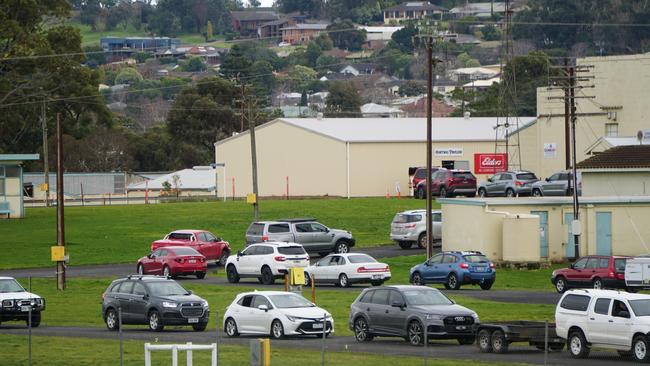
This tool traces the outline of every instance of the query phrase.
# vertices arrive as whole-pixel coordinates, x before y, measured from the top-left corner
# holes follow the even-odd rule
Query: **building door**
[[[612,233],[611,212],[596,212],[596,255],[612,255],[611,243],[612,239]]]
[[[540,216],[540,256],[543,258],[548,258],[548,211],[531,211],[531,214]]]
[[[569,258],[574,258],[575,256],[575,247],[574,236],[572,235],[572,231],[571,224],[573,220],[573,214],[572,212],[570,213],[565,213],[564,220],[564,221],[567,227],[567,238],[566,257]]]

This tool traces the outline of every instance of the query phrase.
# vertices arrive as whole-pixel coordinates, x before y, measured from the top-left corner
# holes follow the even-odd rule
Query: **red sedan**
[[[161,247],[178,246],[188,247],[194,249],[204,256],[209,260],[217,260],[223,265],[231,253],[229,243],[207,231],[197,230],[178,230],[170,233],[163,239],[154,241],[151,245],[151,252]]]
[[[205,257],[194,249],[187,247],[174,247],[170,246],[157,249],[145,257],[140,258],[137,265],[137,270],[138,274],[150,274],[168,276],[174,277],[180,275],[196,275],[197,278],[202,279],[205,277],[207,270],[207,262]]]

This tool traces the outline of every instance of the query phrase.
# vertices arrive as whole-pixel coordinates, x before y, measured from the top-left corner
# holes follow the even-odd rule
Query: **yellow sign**
[[[248,204],[256,204],[257,202],[257,198],[255,194],[254,193],[250,193],[246,195],[246,200]]]
[[[51,249],[51,255],[52,261],[64,261],[65,259],[65,247],[63,246],[52,246]]]
[[[297,285],[304,285],[305,283],[305,277],[304,268],[300,267],[294,267],[296,268],[291,268],[289,269],[290,275],[290,285],[294,286]]]
[[[48,189],[48,185],[47,183],[43,183],[39,185],[39,189],[42,191],[47,191]]]

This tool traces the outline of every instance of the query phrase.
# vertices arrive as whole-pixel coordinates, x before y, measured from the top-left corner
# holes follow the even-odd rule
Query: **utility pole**
[[[574,255],[576,259],[580,257],[580,247],[579,243],[581,229],[574,226],[580,226],[579,215],[579,206],[577,185],[576,150],[576,113],[575,98],[576,76],[576,70],[574,66],[569,69],[569,85],[571,121],[572,156],[572,182],[573,204],[573,221],[571,226],[574,237],[574,242],[575,250]]]
[[[252,115],[252,101],[249,101],[249,126],[251,147],[252,167],[252,174],[253,192],[255,196],[255,201],[253,205],[254,213],[254,221],[259,221],[259,207],[258,176],[256,150],[255,127],[255,123],[254,119]]]
[[[43,165],[44,173],[45,193],[45,197],[46,207],[50,206],[50,199],[49,176],[49,159],[48,136],[48,132],[46,114],[46,106],[45,101],[43,101],[41,115],[43,146],[44,163]]]
[[[56,123],[57,131],[57,179],[57,246],[61,246],[65,247],[65,235],[64,231],[65,227],[64,220],[64,207],[63,158],[63,151],[62,134],[60,117],[60,113],[57,113],[57,125]],[[66,284],[64,261],[57,261],[57,290],[65,290]]]
[[[564,94],[565,98],[564,102],[565,112],[565,159],[565,169],[570,169],[571,165],[571,145],[570,138],[571,140],[570,131],[570,101],[569,89],[568,85],[564,89]],[[569,63],[568,58],[564,58],[564,68],[567,75],[569,75]]]

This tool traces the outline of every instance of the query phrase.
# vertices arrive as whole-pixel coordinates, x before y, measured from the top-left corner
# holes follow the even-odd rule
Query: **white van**
[[[627,287],[631,289],[637,289],[650,288],[650,256],[640,256],[633,258],[627,259],[625,266],[625,282]]]

